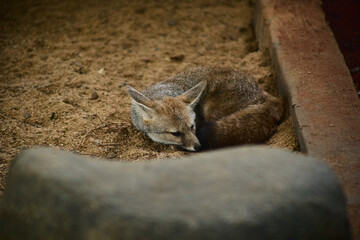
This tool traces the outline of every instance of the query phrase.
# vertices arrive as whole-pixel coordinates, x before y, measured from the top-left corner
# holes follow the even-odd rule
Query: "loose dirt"
[[[247,72],[254,76],[265,89],[276,95],[276,79],[267,54],[259,51],[251,25],[253,9],[252,1],[114,1],[76,1],[66,0],[36,1],[4,1],[0,7],[0,187],[0,197],[5,185],[5,177],[12,159],[22,150],[36,146],[48,146],[89,155],[115,160],[123,159],[135,161],[158,158],[175,158],[189,154],[174,147],[154,143],[130,124],[130,100],[124,88],[124,84],[129,84],[135,88],[141,90],[189,67],[204,65],[230,66]],[[267,144],[275,147],[297,150],[298,145],[290,117],[286,114],[283,122],[275,135],[268,140]]]

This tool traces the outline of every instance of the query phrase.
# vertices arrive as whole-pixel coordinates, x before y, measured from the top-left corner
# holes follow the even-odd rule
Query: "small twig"
[[[91,133],[96,130],[100,129],[104,127],[107,127],[105,126],[109,124],[102,124],[102,125],[89,130],[85,135],[82,142],[80,146],[82,146],[86,140],[90,133]]]
[[[48,130],[48,128],[38,124],[29,122],[25,119],[27,118],[22,119],[22,120],[14,118],[14,117],[7,116],[6,114],[0,112],[0,118],[6,119],[10,119],[9,120],[17,122],[18,125],[24,124],[25,126],[26,124],[36,128],[41,128],[43,130]]]
[[[82,146],[85,142],[90,134],[91,133],[99,129],[110,126],[111,125],[119,125],[115,123],[105,123],[99,126],[89,130],[85,135],[82,142],[81,142],[80,146]]]
[[[93,115],[98,118],[101,124],[104,124],[100,117],[96,114]]]
[[[114,105],[110,103],[108,104],[111,106],[121,115],[121,113],[119,109]]]
[[[118,146],[122,144],[120,143],[99,143],[101,144],[96,144],[103,147],[104,146]]]
[[[43,128],[41,127],[43,126],[39,125],[26,121],[24,118],[23,122],[24,124],[28,124],[34,127],[39,128]]]

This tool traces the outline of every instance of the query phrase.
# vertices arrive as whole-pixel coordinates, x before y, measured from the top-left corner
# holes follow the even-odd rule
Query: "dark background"
[[[323,0],[323,9],[325,12],[327,20],[332,30],[340,48],[343,54],[347,65],[349,69],[359,96],[360,96],[360,0]]]

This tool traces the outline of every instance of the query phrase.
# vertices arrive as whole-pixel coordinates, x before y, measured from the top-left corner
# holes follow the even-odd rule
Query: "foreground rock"
[[[293,154],[279,150],[256,147],[225,150],[195,155],[186,159],[131,163],[110,162],[81,157],[73,154],[49,149],[38,149],[27,151],[15,159],[10,171],[7,188],[0,206],[0,238],[9,239],[349,239],[349,233],[344,198],[340,185],[331,170],[321,162],[298,154]]]

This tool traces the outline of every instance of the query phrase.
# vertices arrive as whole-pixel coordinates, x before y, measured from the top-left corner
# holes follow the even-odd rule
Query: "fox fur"
[[[190,151],[251,143],[256,143],[264,141],[275,132],[283,112],[283,106],[282,101],[263,90],[251,76],[235,69],[220,67],[195,67],[187,70],[169,78],[162,82],[151,86],[142,93],[127,85],[127,89],[132,101],[131,117],[133,125],[139,130],[144,132],[154,141],[166,144],[178,145]]]

